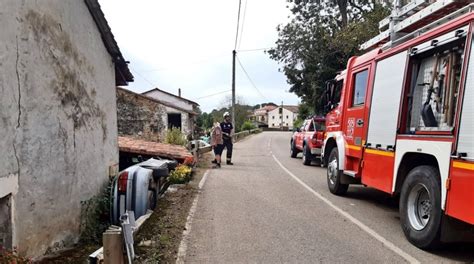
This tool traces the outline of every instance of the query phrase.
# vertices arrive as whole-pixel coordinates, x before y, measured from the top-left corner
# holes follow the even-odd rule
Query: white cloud
[[[232,65],[232,52],[234,48],[237,17],[238,1],[220,0],[183,1],[143,0],[134,1],[124,0],[99,0],[114,35],[125,58],[130,61],[130,67],[135,77],[135,82],[131,83],[128,88],[136,92],[142,92],[156,86],[171,93],[176,93],[180,87],[183,96],[199,103],[203,111],[209,111],[218,107],[228,93],[223,93],[209,97],[205,96],[231,89]],[[238,53],[239,58],[258,89],[266,96],[264,97],[253,87],[237,63],[236,67],[236,93],[251,105],[268,101],[289,104],[296,104],[300,101],[295,95],[286,92],[289,88],[284,75],[278,71],[278,64],[261,51]],[[286,0],[248,0],[246,10],[242,37],[239,46],[241,50],[273,47],[277,38],[276,26],[286,21],[289,12],[286,8]],[[242,16],[244,12],[245,0],[242,0]]]

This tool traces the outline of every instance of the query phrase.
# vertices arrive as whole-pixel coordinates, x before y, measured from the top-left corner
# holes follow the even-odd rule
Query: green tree
[[[313,111],[312,107],[305,103],[300,103],[298,109],[298,119],[303,120],[307,119],[309,117],[314,114]]]
[[[240,97],[236,97],[235,113],[235,121],[234,128],[235,132],[239,132],[244,122],[248,120],[250,115],[253,113],[253,107],[244,103],[243,99]],[[218,110],[212,112],[213,116],[217,121],[222,122],[223,120],[223,114],[226,112],[232,113],[231,105],[232,99],[229,95],[223,101],[221,104],[222,108]]]
[[[212,115],[205,112],[199,115],[197,119],[197,126],[203,130],[205,130],[211,128],[213,124],[213,120]]]
[[[287,24],[276,27],[280,38],[276,41],[276,47],[267,51],[271,59],[278,61],[282,65],[281,69],[287,77],[287,82],[291,85],[290,90],[302,99],[302,103],[313,107],[313,112],[318,113],[322,112],[322,107],[319,103],[319,99],[325,87],[325,82],[335,77],[337,71],[344,69],[348,59],[352,56],[360,54],[359,45],[374,36],[378,33],[378,22],[389,14],[389,6],[386,2],[377,0],[288,0],[290,9],[292,13],[292,20]]]

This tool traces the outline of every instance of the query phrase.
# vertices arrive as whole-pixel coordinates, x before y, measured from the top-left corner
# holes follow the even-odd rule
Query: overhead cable
[[[153,87],[158,87],[158,86],[150,81],[137,71],[133,69],[129,66],[129,67],[131,70],[145,81],[148,83]]]
[[[232,91],[230,90],[224,90],[226,91],[222,91],[215,93],[207,95],[197,98],[193,99],[196,100],[202,99],[215,96],[221,94],[226,93]]]
[[[267,97],[258,89],[253,81],[250,77],[249,75],[242,64],[240,60],[237,55],[237,57],[236,57],[239,64],[241,68],[247,77],[249,81],[257,92],[265,99],[267,99]]]
[[[248,0],[246,0],[244,4],[244,10],[242,19],[242,23],[240,33],[238,47],[240,49],[243,33],[245,22],[247,6]]]
[[[238,16],[237,21],[237,26],[236,35],[234,49],[235,51],[237,47],[238,36],[239,34],[240,16],[241,4],[241,0],[239,0]]]

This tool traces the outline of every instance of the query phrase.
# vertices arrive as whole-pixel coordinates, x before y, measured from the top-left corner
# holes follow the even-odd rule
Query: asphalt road
[[[234,166],[223,165],[221,169],[215,169],[210,171],[198,200],[186,242],[187,248],[184,259],[185,263],[395,263],[410,262],[433,263],[467,262],[474,263],[474,245],[465,243],[449,245],[435,252],[427,252],[414,247],[406,240],[400,227],[398,211],[398,201],[381,192],[360,186],[351,186],[345,197],[334,196],[327,189],[326,170],[315,165],[303,166],[300,157],[293,159],[289,157],[289,141],[291,132],[265,132],[246,139],[235,144]]]

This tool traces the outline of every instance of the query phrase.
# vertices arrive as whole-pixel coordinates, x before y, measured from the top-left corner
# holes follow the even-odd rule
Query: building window
[[[168,113],[168,129],[177,128],[181,129],[181,114],[179,113]]]
[[[275,119],[275,116],[272,116],[272,119]]]
[[[289,116],[287,114],[286,117],[287,121],[289,118]]]

